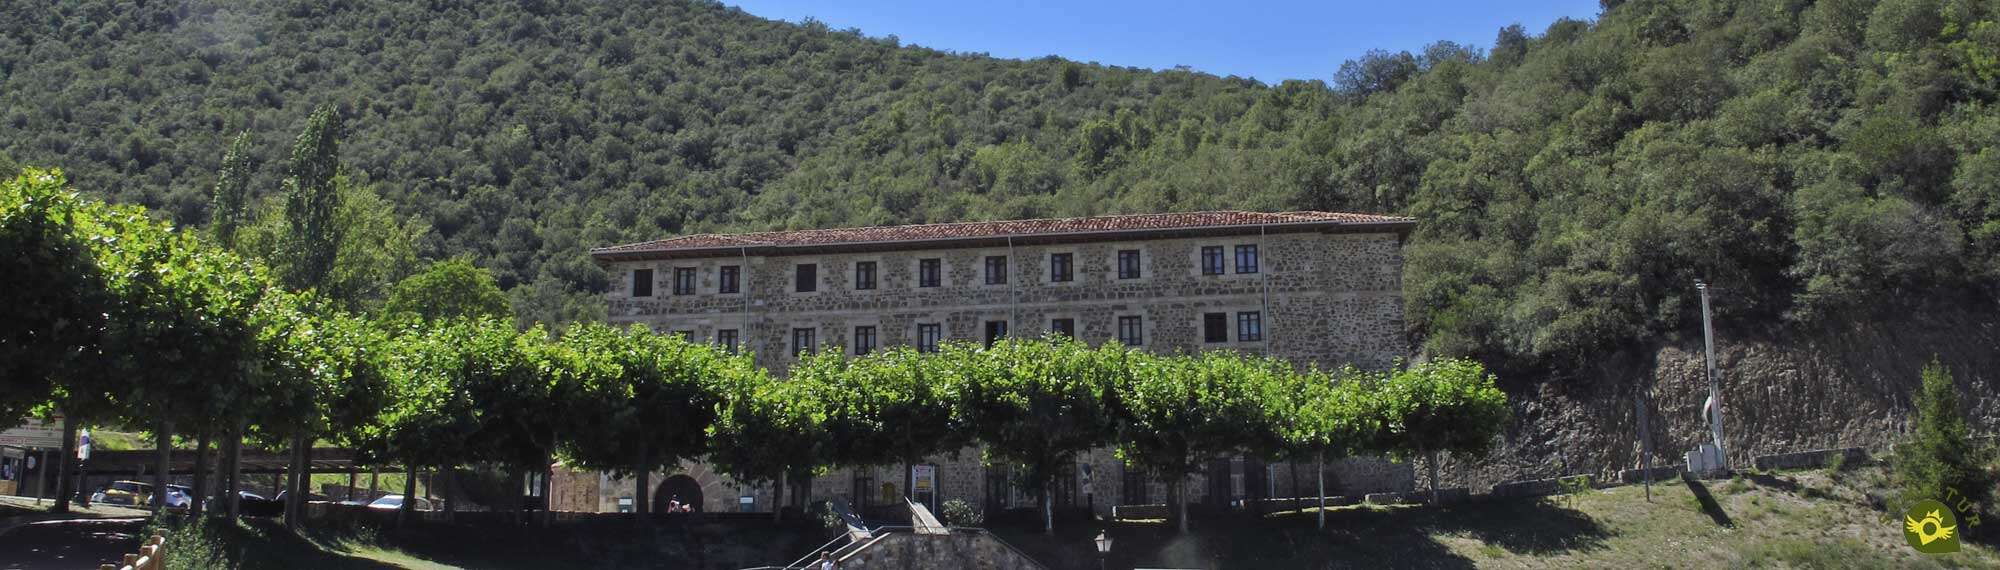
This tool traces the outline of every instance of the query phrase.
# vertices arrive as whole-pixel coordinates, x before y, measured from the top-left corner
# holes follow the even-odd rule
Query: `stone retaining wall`
[[[1826,467],[1835,455],[1843,457],[1843,461],[1849,464],[1858,464],[1869,460],[1868,452],[1860,446],[1834,449],[1823,449],[1758,456],[1754,458],[1753,465],[1760,470],[1795,469],[1814,469]]]

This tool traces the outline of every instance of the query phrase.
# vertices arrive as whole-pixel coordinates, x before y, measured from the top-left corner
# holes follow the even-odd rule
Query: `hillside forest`
[[[1490,45],[1437,44],[1328,63],[1325,78],[1268,84],[1185,69],[1143,70],[1048,58],[1024,61],[906,46],[891,34],[771,21],[714,2],[297,0],[248,3],[0,0],[0,169],[59,167],[83,192],[148,208],[180,226],[207,225],[225,155],[240,135],[249,207],[241,249],[255,253],[281,237],[283,159],[316,106],[339,112],[341,212],[372,241],[343,244],[334,283],[366,310],[427,260],[465,258],[493,272],[522,323],[597,320],[608,277],[587,258],[588,248],[695,232],[1219,209],[1319,209],[1416,215],[1404,281],[1411,344],[1426,354],[1476,357],[1504,370],[1574,371],[1599,351],[1698,333],[1697,278],[1718,284],[1717,317],[1776,329],[1936,303],[1990,308],[2000,280],[2000,5],[1981,0],[1604,0],[1598,19],[1499,29]]]

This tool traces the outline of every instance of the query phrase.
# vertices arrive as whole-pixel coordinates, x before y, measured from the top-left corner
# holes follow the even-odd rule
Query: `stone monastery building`
[[[982,342],[1058,331],[1092,344],[1113,340],[1163,353],[1225,349],[1277,356],[1302,364],[1383,368],[1406,354],[1400,280],[1403,241],[1415,223],[1412,218],[1312,211],[1275,213],[1215,211],[684,236],[594,249],[592,258],[612,276],[607,319],[615,325],[635,323],[754,353],[756,362],[781,376],[804,350],[840,350],[854,356],[898,344],[930,349],[950,340]],[[1055,504],[1108,512],[1111,505],[1165,502],[1165,484],[1138,470],[1127,470],[1108,448],[1087,453],[1061,478]],[[1189,500],[1214,504],[1312,493],[1312,466],[1241,459],[1216,462],[1190,482]],[[1033,494],[1011,485],[1008,468],[981,466],[977,449],[930,459],[931,480],[916,485],[934,505],[956,497],[993,511],[1036,506]],[[654,502],[691,501],[706,511],[770,511],[771,489],[737,483],[693,461],[655,479]],[[790,505],[839,498],[863,508],[898,503],[904,479],[900,465],[875,469],[841,469],[811,481],[809,496],[786,493]],[[630,509],[634,482],[599,474],[569,474],[551,503],[559,510],[614,511]],[[1409,467],[1371,458],[1329,464],[1329,494],[1409,490],[1414,483]]]

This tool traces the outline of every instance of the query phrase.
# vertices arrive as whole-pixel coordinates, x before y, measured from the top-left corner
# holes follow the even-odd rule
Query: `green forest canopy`
[[[1329,70],[1330,81],[1257,82],[1172,69],[1159,72],[1046,59],[1019,61],[901,46],[895,38],[769,21],[711,2],[298,1],[265,3],[84,1],[10,6],[0,25],[0,164],[63,166],[79,187],[159,210],[183,225],[203,222],[226,145],[239,132],[250,133],[251,194],[267,199],[278,191],[286,150],[316,104],[337,105],[347,129],[340,150],[345,175],[431,227],[416,247],[427,258],[469,256],[493,271],[522,319],[562,322],[599,316],[607,277],[587,259],[588,247],[689,232],[1228,208],[1354,210],[1418,215],[1404,280],[1411,334],[1428,352],[1559,367],[1589,352],[1690,330],[1696,317],[1690,282],[1702,277],[1726,287],[1717,311],[1732,322],[1805,322],[1905,298],[1990,299],[2000,283],[2000,8],[1984,0],[1608,0],[1598,21],[1561,20],[1535,35],[1514,25],[1483,47],[1438,43],[1417,52],[1376,52]]]

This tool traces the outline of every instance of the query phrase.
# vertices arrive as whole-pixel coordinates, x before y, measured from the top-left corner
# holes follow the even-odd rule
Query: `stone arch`
[[[660,483],[652,497],[653,512],[662,513],[669,512],[668,507],[669,503],[677,499],[682,503],[691,506],[695,512],[706,511],[702,486],[692,477],[686,474],[677,474],[668,477]]]

